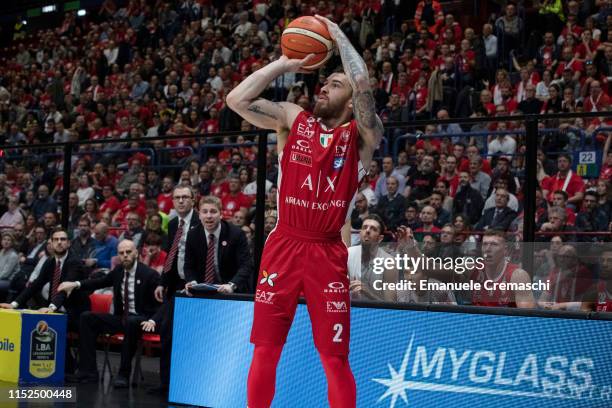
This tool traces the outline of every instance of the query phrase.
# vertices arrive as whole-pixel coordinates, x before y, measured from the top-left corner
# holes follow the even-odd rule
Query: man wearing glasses
[[[160,283],[155,290],[155,297],[159,303],[164,302],[164,296],[166,302],[152,318],[161,337],[160,373],[161,386],[150,390],[153,393],[166,394],[169,386],[169,376],[172,341],[172,330],[173,308],[172,298],[177,290],[182,290],[186,285],[184,268],[185,264],[185,249],[187,245],[188,232],[201,223],[194,210],[195,192],[188,186],[178,186],[174,188],[172,198],[174,210],[177,216],[170,220],[168,227],[168,241],[169,247],[164,248],[168,255],[163,270]]]

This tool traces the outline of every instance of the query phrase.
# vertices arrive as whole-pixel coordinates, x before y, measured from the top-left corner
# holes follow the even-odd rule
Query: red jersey
[[[481,290],[473,292],[472,304],[475,306],[500,307],[516,307],[516,303],[514,298],[513,291],[499,289],[496,285],[495,290],[489,290],[485,289],[484,284],[488,278],[484,269],[478,269],[473,272],[471,280],[481,284]],[[506,283],[511,281],[513,272],[520,267],[514,263],[505,262],[503,273],[501,273],[499,277],[492,282],[495,284]]]
[[[597,291],[596,312],[612,312],[612,296],[607,290],[606,285],[606,281],[602,280],[598,282]]]
[[[584,181],[581,177],[570,170],[564,178],[558,174],[557,175],[544,178],[541,183],[542,189],[548,191],[548,194],[546,198],[549,202],[552,202],[552,196],[554,191],[561,190],[565,191],[571,199],[576,193],[584,191],[585,185]]]
[[[279,174],[278,223],[300,230],[325,233],[334,233],[340,231],[346,220],[349,209],[357,191],[359,182],[365,171],[359,159],[358,142],[359,134],[354,120],[332,129],[325,128],[321,121],[308,112],[302,111],[296,118],[289,133],[287,142],[279,158]]]
[[[168,215],[173,208],[173,196],[172,192],[168,193],[160,193],[157,198],[157,202],[158,204],[159,210]]]

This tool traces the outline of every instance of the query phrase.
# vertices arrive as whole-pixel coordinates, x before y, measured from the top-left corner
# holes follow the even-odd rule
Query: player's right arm
[[[275,130],[278,134],[278,147],[281,151],[296,116],[304,109],[295,104],[287,102],[274,102],[258,97],[273,80],[287,72],[302,72],[302,66],[307,65],[314,55],[310,55],[301,60],[289,59],[283,55],[279,59],[274,61],[253,73],[245,79],[228,94],[226,101],[229,107],[250,123],[260,128]]]

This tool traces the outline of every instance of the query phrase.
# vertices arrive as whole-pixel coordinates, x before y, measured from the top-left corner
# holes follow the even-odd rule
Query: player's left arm
[[[533,309],[536,308],[536,302],[534,298],[533,294],[531,290],[527,290],[521,291],[518,290],[514,292],[515,301],[517,308],[529,308]],[[512,274],[511,282],[516,283],[531,284],[531,279],[529,275],[525,270],[521,269],[516,269]]]
[[[378,147],[382,139],[383,133],[383,125],[381,120],[376,113],[375,101],[370,84],[367,66],[362,58],[352,45],[350,41],[342,31],[339,26],[328,19],[318,15],[315,17],[326,24],[332,38],[336,43],[340,53],[343,66],[345,72],[353,90],[353,110],[355,118],[361,138],[360,154],[360,158],[365,168],[368,169],[374,153]]]

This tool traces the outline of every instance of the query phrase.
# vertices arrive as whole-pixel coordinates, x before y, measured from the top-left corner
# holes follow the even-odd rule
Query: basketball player
[[[227,97],[228,106],[257,127],[275,130],[278,134],[277,146],[279,158],[278,224],[266,241],[259,273],[251,340],[255,347],[248,379],[248,406],[252,408],[269,407],[274,397],[276,368],[293,319],[300,291],[304,293],[312,323],[314,340],[328,381],[328,399],[331,407],[354,407],[356,403],[355,382],[348,362],[350,323],[349,281],[347,275],[347,249],[342,241],[341,233],[359,184],[382,137],[383,129],[382,122],[375,112],[375,104],[365,63],[336,24],[322,17],[316,17],[325,23],[340,52],[345,73],[333,73],[327,79],[312,114],[291,103],[269,101],[258,97],[275,78],[287,72],[302,72],[312,59],[311,55],[301,60],[289,59],[284,56],[253,73],[234,89]]]
[[[593,289],[586,293],[585,293],[581,309],[585,311],[612,312],[612,249],[607,248],[602,251],[600,258],[601,267],[598,281]]]
[[[484,259],[484,269],[475,270],[471,277],[472,281],[481,283],[481,290],[473,292],[472,304],[476,306],[510,307],[525,308],[535,308],[536,304],[533,295],[531,291],[517,291],[494,289],[496,290],[488,290],[483,287],[485,280],[489,280],[496,284],[509,282],[518,283],[531,284],[531,280],[528,273],[515,264],[511,263],[506,260],[507,245],[504,232],[496,230],[487,230],[484,234],[482,241],[482,255]]]

